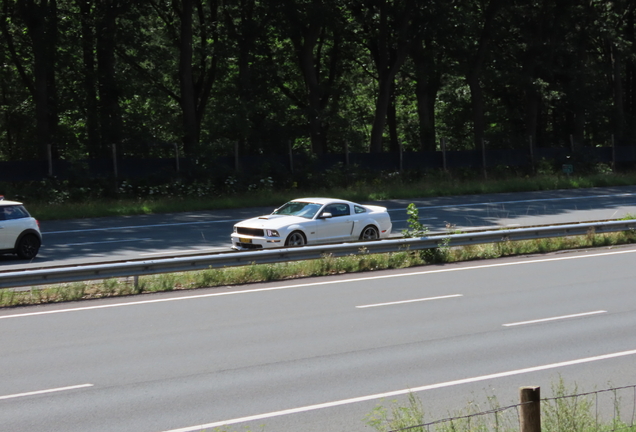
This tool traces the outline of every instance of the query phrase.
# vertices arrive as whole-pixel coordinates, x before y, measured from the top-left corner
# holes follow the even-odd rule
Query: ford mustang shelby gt
[[[390,237],[392,226],[391,219],[385,207],[358,204],[348,201],[329,198],[300,198],[286,203],[271,214],[249,219],[235,224],[231,237],[233,249],[244,250],[341,242],[356,240],[373,240]]]

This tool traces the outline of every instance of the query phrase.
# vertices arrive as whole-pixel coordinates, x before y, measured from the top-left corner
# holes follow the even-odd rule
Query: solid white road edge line
[[[545,365],[481,376],[440,383],[376,394],[318,404],[239,418],[232,419],[194,426],[177,429],[167,430],[163,432],[191,432],[211,428],[240,423],[259,420],[286,415],[299,413],[344,405],[373,400],[392,397],[446,387],[477,382],[546,370],[603,360],[636,354],[636,350],[620,352]]]
[[[68,246],[76,246],[89,245],[100,244],[115,243],[132,242],[145,241],[152,240],[152,238],[134,238],[132,239],[112,240],[106,241],[92,242],[76,243],[64,244],[54,245],[59,247]]]
[[[38,391],[28,392],[17,394],[2,396],[0,396],[0,400],[3,400],[16,398],[37,395],[52,393],[90,387],[95,386],[92,384],[81,384],[83,385],[78,385],[58,388],[43,390]]]
[[[198,299],[212,297],[234,295],[248,294],[271,291],[335,284],[340,284],[372,280],[423,275],[430,274],[464,271],[486,268],[504,267],[518,265],[522,265],[599,257],[623,254],[636,253],[636,249],[575,256],[547,258],[525,261],[520,261],[453,268],[449,268],[406,273],[337,280],[333,280],[320,282],[254,289],[242,291],[235,291],[195,295],[131,302],[73,308],[18,314],[0,316],[0,319],[16,318],[72,312],[149,304]]]
[[[142,256],[163,255],[181,253],[186,253],[195,252],[199,253],[211,251],[224,250],[232,250],[229,246],[227,247],[221,247],[201,249],[181,250],[166,250],[159,252],[145,253],[141,253],[138,255]]]
[[[559,320],[564,319],[579,317],[592,315],[605,313],[608,311],[602,310],[597,311],[589,312],[584,313],[574,314],[562,316],[547,318],[528,321],[512,323],[507,324],[503,324],[503,326],[514,326],[530,324],[543,322]]]
[[[401,304],[419,302],[434,300],[445,299],[449,298],[462,297],[462,294],[455,294],[453,295],[449,295],[433,297],[407,300],[391,302],[375,304],[357,306],[355,307],[360,309],[384,306]]]

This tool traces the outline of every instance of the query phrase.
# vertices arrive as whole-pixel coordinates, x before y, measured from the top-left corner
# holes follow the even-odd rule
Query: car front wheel
[[[293,231],[287,238],[285,244],[287,246],[302,246],[306,244],[306,240],[302,232],[298,231]]]
[[[16,252],[19,258],[24,259],[31,259],[35,258],[38,253],[41,243],[37,236],[31,234],[27,234],[20,239],[16,248]]]
[[[368,226],[363,229],[363,230],[360,236],[360,240],[367,241],[373,240],[377,240],[379,237],[378,229],[373,226]]]

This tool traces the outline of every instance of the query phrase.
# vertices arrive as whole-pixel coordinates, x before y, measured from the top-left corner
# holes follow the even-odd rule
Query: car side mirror
[[[328,212],[323,212],[320,216],[319,218],[322,219],[332,218],[332,214]]]

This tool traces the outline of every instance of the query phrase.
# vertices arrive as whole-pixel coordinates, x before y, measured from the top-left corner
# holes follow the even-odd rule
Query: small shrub
[[[429,232],[429,228],[423,225],[419,220],[419,211],[414,203],[410,203],[407,207],[406,211],[408,216],[407,225],[408,223],[408,229],[402,230],[402,233],[405,238],[414,238],[427,236]]]

